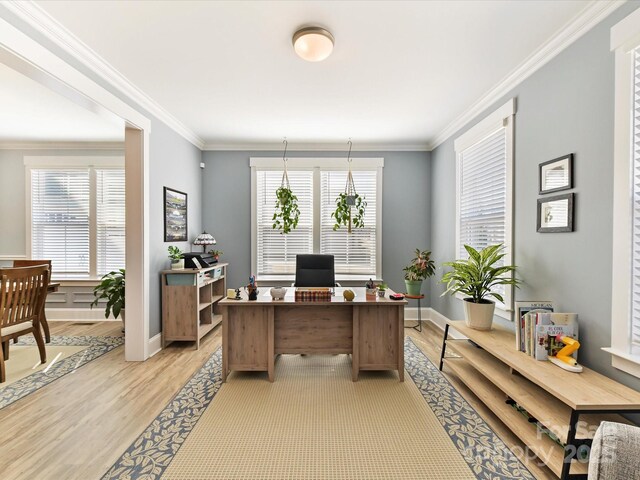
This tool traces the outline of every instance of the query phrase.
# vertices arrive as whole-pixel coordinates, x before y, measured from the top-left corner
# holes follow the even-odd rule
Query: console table
[[[404,381],[404,314],[405,300],[395,301],[385,297],[366,300],[365,288],[352,288],[356,295],[353,301],[346,301],[342,295],[344,288],[336,288],[336,295],[326,301],[295,301],[293,287],[282,300],[272,300],[268,287],[260,287],[260,293],[257,300],[249,301],[244,294],[241,300],[225,299],[219,303],[223,313],[222,342],[222,378],[224,382],[231,370],[248,371],[267,371],[269,380],[274,381],[275,359],[278,354],[352,354],[352,381],[357,381],[360,370],[397,370],[400,381]]]
[[[493,411],[496,415],[560,479],[587,479],[588,465],[586,461],[577,461],[579,454],[589,450],[594,433],[601,421],[605,420],[623,423],[630,423],[618,413],[640,413],[640,393],[594,371],[586,368],[582,373],[570,373],[548,362],[539,361],[515,349],[515,334],[497,325],[491,331],[479,331],[467,327],[464,321],[448,321],[445,327],[439,369],[445,364],[484,403]],[[512,406],[514,402],[525,410],[541,425],[557,437],[564,447],[555,442],[546,434],[539,432],[538,427]],[[450,327],[464,335],[468,339],[454,339],[448,337]],[[447,351],[454,352],[458,356],[446,356]]]

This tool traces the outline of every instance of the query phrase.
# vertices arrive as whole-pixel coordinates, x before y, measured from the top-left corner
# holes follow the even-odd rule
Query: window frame
[[[631,332],[632,320],[631,313],[632,291],[632,256],[633,212],[632,177],[633,161],[631,150],[633,143],[632,127],[633,101],[633,51],[640,46],[640,10],[636,10],[611,28],[610,49],[615,52],[615,93],[614,141],[613,205],[612,282],[611,331],[611,347],[601,348],[611,354],[613,367],[640,378],[640,356],[631,352]]]
[[[324,170],[339,171],[348,171],[347,158],[326,157],[328,158],[302,157],[291,158],[287,157],[287,167],[289,171],[300,170],[308,170],[313,171],[313,253],[320,253],[321,191],[321,177],[320,172]],[[351,167],[353,171],[376,171],[376,271],[375,276],[377,281],[382,279],[382,195],[384,158],[380,157],[370,158],[352,158]],[[257,240],[257,170],[283,170],[283,162],[282,157],[250,157],[251,181],[251,272],[257,272],[258,255]],[[274,274],[270,275],[262,275],[260,279],[268,281],[295,281],[295,274]],[[369,279],[371,275],[337,274],[336,281],[360,281]]]
[[[26,233],[25,237],[26,247],[26,258],[32,258],[32,178],[31,171],[35,169],[89,169],[89,189],[90,193],[89,206],[89,273],[88,277],[67,276],[53,272],[53,279],[62,280],[68,280],[72,282],[94,282],[102,277],[97,272],[97,200],[96,169],[125,169],[125,161],[124,156],[25,156],[23,160],[25,168],[25,203]]]
[[[460,240],[461,235],[460,231],[461,183],[461,167],[462,155],[464,151],[485,139],[494,133],[500,128],[505,128],[506,176],[505,241],[505,264],[509,265],[513,264],[514,237],[513,232],[513,217],[514,207],[513,203],[514,143],[514,119],[516,111],[516,103],[514,97],[504,104],[454,140],[454,147],[456,166],[456,183],[455,187],[456,197],[455,243],[454,247],[455,257],[458,258],[461,247]],[[505,286],[504,303],[496,301],[495,315],[512,321],[514,295],[514,286]],[[458,293],[455,297],[463,301],[464,296]]]

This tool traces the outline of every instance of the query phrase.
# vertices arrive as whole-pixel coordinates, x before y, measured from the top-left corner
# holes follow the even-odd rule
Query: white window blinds
[[[101,275],[125,267],[125,174],[123,169],[96,169],[96,238],[97,260],[97,274]]]
[[[321,212],[320,253],[325,254],[333,254],[335,258],[335,266],[336,274],[360,274],[375,277],[376,273],[376,250],[377,171],[352,171],[358,195],[365,197],[367,204],[364,222],[364,228],[354,228],[351,234],[347,234],[345,226],[336,231],[332,230],[336,220],[330,216],[336,209],[335,201],[339,194],[344,192],[347,175],[347,171],[321,171]]]
[[[505,128],[501,128],[490,135],[461,152],[459,168],[459,238],[458,253],[461,258],[467,258],[468,254],[464,248],[465,243],[476,249],[484,248],[490,245],[505,243],[506,235],[507,187],[507,168]]]
[[[80,278],[88,277],[90,272],[90,222],[89,218],[90,202],[90,182],[88,169],[31,169],[31,257],[35,259],[52,259],[52,272]]]
[[[285,235],[272,228],[275,209],[276,196],[275,192],[280,187],[283,174],[283,170],[259,170],[256,177],[257,249],[257,275],[274,274],[295,274],[296,254],[313,253],[313,171],[293,171],[289,170],[288,175],[292,191],[297,196],[300,215],[299,222],[296,229]]]
[[[632,191],[633,195],[632,222],[632,263],[631,330],[630,334],[631,344],[631,353],[640,355],[640,47],[633,50],[633,103],[632,138],[633,145],[632,152]]]

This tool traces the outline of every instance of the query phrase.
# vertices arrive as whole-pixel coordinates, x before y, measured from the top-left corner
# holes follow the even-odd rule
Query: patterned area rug
[[[221,350],[216,351],[106,474],[102,479],[274,479],[371,479],[376,478],[429,479],[535,479],[530,473],[412,341],[405,339],[405,364],[409,377],[401,384],[394,372],[362,372],[358,383],[351,382],[349,356],[281,356],[276,363],[276,381],[271,385],[262,373],[233,372],[225,386],[221,384]]]
[[[46,344],[48,351],[47,358],[51,361],[49,357],[65,350],[74,350],[66,347],[79,347],[77,352],[70,355],[62,355],[54,362],[43,369],[36,368],[33,373],[15,381],[0,384],[0,409],[5,407],[34,392],[67,374],[72,372],[91,361],[124,344],[124,337],[104,336],[100,337],[90,336],[52,336],[50,344]],[[16,347],[21,348],[35,346],[35,340],[32,335],[20,337],[20,343],[10,345],[10,360],[5,363],[7,370],[11,369],[12,356],[15,352]]]

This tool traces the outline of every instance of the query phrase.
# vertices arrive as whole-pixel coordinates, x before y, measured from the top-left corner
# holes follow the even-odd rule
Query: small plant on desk
[[[180,269],[184,269],[184,262],[183,253],[178,247],[174,246],[169,246],[168,249],[169,257],[171,260],[171,269],[173,270]]]
[[[216,261],[220,260],[219,259],[219,256],[223,254],[223,251],[219,250],[212,250],[208,253],[213,256]]]

